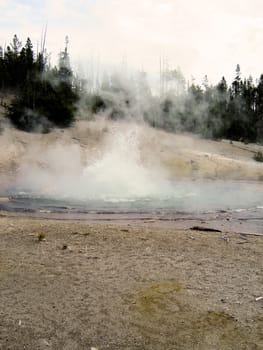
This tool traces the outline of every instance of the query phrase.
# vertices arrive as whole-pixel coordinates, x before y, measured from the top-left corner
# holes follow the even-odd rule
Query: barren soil
[[[263,245],[262,237],[204,232],[184,231],[166,228],[137,227],[133,225],[118,226],[90,224],[86,222],[40,220],[0,217],[0,295],[1,299],[0,322],[0,349],[66,349],[70,350],[95,348],[102,349],[211,349],[215,350],[238,349],[263,349],[263,298],[263,261],[262,257]]]

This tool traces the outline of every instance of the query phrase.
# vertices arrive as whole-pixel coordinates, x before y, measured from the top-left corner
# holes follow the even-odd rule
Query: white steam
[[[140,127],[131,124],[127,127],[115,126],[110,131],[107,138],[105,148],[97,158],[87,164],[87,160],[83,158],[79,144],[62,144],[58,143],[44,150],[35,149],[33,153],[27,154],[27,158],[22,163],[18,172],[16,186],[20,191],[60,198],[85,199],[123,199],[158,196],[163,196],[171,191],[171,187],[164,173],[160,170],[154,169],[150,169],[144,165],[141,156],[139,140],[142,136],[142,131]]]
[[[125,196],[126,198],[133,197],[145,197],[160,194],[161,186],[163,191],[164,189],[162,185],[167,186],[166,181],[160,177],[160,175],[146,168],[142,163],[139,150],[138,137],[140,132],[138,127],[133,127],[132,129],[124,131],[117,130],[111,135],[111,139],[107,150],[101,159],[97,160],[94,164],[88,166],[84,169],[83,174],[84,178],[89,182],[88,190],[88,194],[94,197],[102,195],[108,197],[115,197],[119,198]]]
[[[99,119],[94,122],[79,122],[72,128],[62,131],[54,130],[49,135],[27,134],[10,129],[0,136],[0,144],[3,151],[0,158],[0,195],[27,195],[35,197],[42,196],[48,198],[61,199],[68,203],[76,201],[86,201],[93,200],[96,207],[96,201],[119,202],[130,202],[131,206],[141,205],[156,208],[169,208],[189,210],[239,208],[262,206],[263,182],[248,183],[249,175],[259,176],[262,167],[251,160],[250,154],[241,161],[230,157],[229,152],[234,152],[233,145],[226,143],[213,143],[183,136],[166,134],[137,123],[125,122],[110,122],[103,119]],[[244,178],[242,182],[236,180],[237,167]],[[215,149],[215,153],[208,153],[209,147],[211,152]]]

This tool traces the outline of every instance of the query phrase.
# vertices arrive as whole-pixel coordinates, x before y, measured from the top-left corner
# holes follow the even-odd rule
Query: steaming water
[[[83,202],[86,201],[127,202],[139,200],[147,200],[151,198],[161,198],[169,196],[172,190],[172,186],[161,169],[150,169],[142,164],[138,141],[141,131],[138,127],[131,127],[129,130],[120,128],[113,128],[106,143],[107,147],[97,159],[83,167],[80,155],[80,149],[75,145],[60,145],[46,150],[35,160],[23,163],[18,173],[16,183],[9,188],[10,195],[23,194],[33,197],[43,197],[55,199],[71,200]],[[38,164],[45,164],[46,166],[41,166]]]
[[[9,208],[17,209],[22,208],[44,210],[60,210],[83,211],[97,210],[130,212],[159,210],[208,211],[263,207],[263,186],[255,183],[214,181],[195,181],[193,182],[179,182],[169,183],[170,189],[170,193],[160,191],[150,195],[140,192],[135,195],[131,192],[127,192],[125,196],[120,196],[120,192],[109,191],[107,195],[94,197],[95,193],[94,191],[90,197],[85,194],[82,198],[74,196],[70,196],[66,195],[63,197],[51,193],[41,194],[35,192],[9,191],[7,194],[13,197],[13,201],[9,203]]]
[[[263,206],[263,186],[258,183],[223,181],[171,181],[162,169],[151,169],[143,165],[138,141],[141,136],[141,129],[134,127],[127,130],[120,128],[111,130],[106,151],[92,163],[82,167],[79,150],[76,145],[54,147],[46,150],[42,155],[41,161],[45,162],[48,166],[42,167],[36,162],[30,164],[24,163],[19,172],[16,183],[8,187],[3,195],[13,196],[13,200],[9,204],[5,204],[5,208],[13,209],[44,210],[57,210],[86,211],[90,210],[125,211],[179,210],[190,211],[205,211],[223,209],[251,208]]]

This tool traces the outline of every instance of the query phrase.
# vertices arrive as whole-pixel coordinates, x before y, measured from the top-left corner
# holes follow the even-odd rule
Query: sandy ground
[[[98,225],[85,222],[40,220],[0,217],[0,296],[1,300],[0,319],[0,349],[90,349],[94,347],[98,349],[219,349],[263,349],[263,291],[263,242],[262,237],[218,233],[185,231],[166,228],[137,227],[133,225]]]

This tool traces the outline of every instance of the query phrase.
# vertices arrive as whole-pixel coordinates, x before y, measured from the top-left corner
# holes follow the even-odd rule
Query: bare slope
[[[40,156],[45,152],[59,147],[73,158],[78,155],[82,167],[101,157],[104,152],[108,147],[109,138],[114,139],[116,134],[125,134],[129,130],[135,130],[141,161],[150,168],[163,168],[171,178],[176,177],[226,179],[263,180],[263,164],[253,160],[253,155],[259,150],[263,151],[262,146],[237,142],[204,140],[192,135],[177,135],[154,129],[144,125],[136,125],[126,122],[111,122],[100,119],[99,121],[93,122],[78,121],[73,127],[63,130],[55,130],[48,134],[31,134],[18,131],[12,128],[6,128],[0,136],[0,175],[3,182],[3,175],[13,176],[18,169],[24,164],[28,165],[37,164],[44,167],[49,167],[48,161]],[[61,159],[65,156],[61,154]]]

